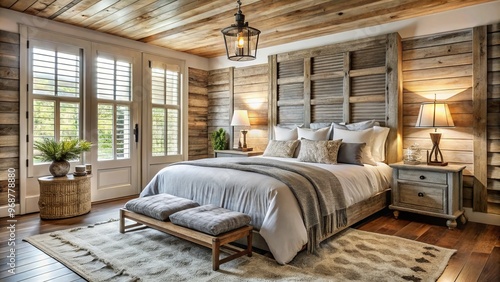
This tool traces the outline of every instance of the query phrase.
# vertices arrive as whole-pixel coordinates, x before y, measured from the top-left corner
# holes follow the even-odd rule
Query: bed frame
[[[327,235],[324,240],[336,234],[366,218],[385,208],[389,205],[390,201],[390,189],[386,189],[367,199],[363,201],[357,203],[347,208],[347,216],[348,220],[347,225],[336,230],[332,233]],[[253,234],[252,241],[253,247],[262,250],[266,251],[270,251],[268,245],[264,239],[257,230],[253,230]],[[243,240],[238,240],[237,243],[244,245],[247,243]],[[304,245],[303,249],[307,248]]]
[[[401,38],[397,32],[390,34],[330,45],[269,56],[269,105],[268,112],[270,140],[274,138],[273,127],[279,124],[302,124],[307,127],[314,122],[356,122],[364,120],[375,119],[382,125],[391,128],[386,143],[386,163],[394,163],[402,160],[402,51]],[[390,189],[386,189],[368,199],[350,206],[347,210],[348,224],[325,237],[330,237],[388,206],[390,202]],[[258,249],[269,250],[265,240],[255,231],[253,245]]]

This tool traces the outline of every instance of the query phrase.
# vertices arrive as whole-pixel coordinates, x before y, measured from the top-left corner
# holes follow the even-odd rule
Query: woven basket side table
[[[66,177],[44,177],[38,178],[40,189],[40,196],[38,204],[40,211],[40,217],[43,219],[59,219],[72,217],[88,213],[91,209],[91,188],[90,175],[76,177],[69,173]]]

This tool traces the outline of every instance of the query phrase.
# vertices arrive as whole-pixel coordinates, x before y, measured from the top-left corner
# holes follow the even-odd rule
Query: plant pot
[[[67,175],[70,169],[70,163],[67,161],[53,161],[49,167],[49,172],[55,177],[62,177]]]

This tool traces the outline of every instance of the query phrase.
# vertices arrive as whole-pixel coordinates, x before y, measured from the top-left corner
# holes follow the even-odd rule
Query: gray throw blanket
[[[308,235],[308,252],[313,252],[319,244],[326,236],[334,231],[334,227],[338,228],[347,225],[347,218],[345,198],[341,185],[336,176],[324,169],[298,163],[287,162],[270,159],[258,158],[218,158],[214,159],[205,159],[176,163],[171,165],[178,165],[176,164],[232,169],[257,173],[272,177],[282,182],[288,186],[296,198],[302,212],[303,219]]]

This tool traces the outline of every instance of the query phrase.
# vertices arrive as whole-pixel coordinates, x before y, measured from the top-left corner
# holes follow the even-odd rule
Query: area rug
[[[149,228],[123,234],[119,233],[118,222],[113,221],[94,225],[32,236],[24,239],[90,281],[434,281],[441,275],[449,260],[455,251],[397,237],[378,234],[352,229],[348,229],[325,241],[317,253],[313,254],[299,253],[293,261],[287,265],[278,265],[274,260],[256,253],[251,257],[242,257],[222,265],[219,271],[211,271],[211,250]]]

